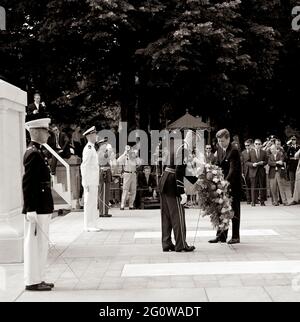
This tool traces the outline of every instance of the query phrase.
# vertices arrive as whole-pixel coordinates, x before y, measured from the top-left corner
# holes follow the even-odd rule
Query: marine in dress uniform
[[[93,126],[83,133],[86,137],[88,142],[84,148],[82,158],[82,162],[80,167],[81,171],[82,180],[82,184],[84,191],[84,231],[94,232],[101,231],[97,226],[98,213],[97,206],[98,197],[99,175],[99,170],[98,157],[97,152],[95,148],[96,138],[96,128]]]
[[[174,150],[174,142],[172,138],[170,139],[169,156],[169,163],[165,168],[159,183],[161,210],[162,240],[162,247],[163,251],[190,252],[194,250],[195,246],[189,246],[186,241],[186,232],[185,213],[183,204],[186,202],[187,198],[184,188],[184,181],[186,166],[183,162],[179,161],[182,157],[183,153],[183,149]],[[172,241],[171,234],[173,229],[175,240],[175,246]],[[193,183],[197,181],[196,177]]]
[[[23,214],[25,214],[24,253],[24,273],[26,290],[37,291],[49,291],[55,286],[51,283],[46,283],[44,280],[45,267],[47,262],[49,238],[49,225],[52,213],[54,208],[52,194],[51,195],[50,171],[46,157],[43,153],[42,148],[42,144],[46,143],[49,136],[49,131],[48,133],[50,118],[44,118],[31,121],[25,124],[27,130],[30,132],[31,140],[24,156],[23,162],[25,170],[22,182],[23,197],[24,201],[23,208]]]
[[[110,162],[112,155],[113,150],[111,145],[107,143],[107,139],[103,139],[99,141],[98,140],[99,148],[97,152],[98,154],[98,160],[100,169],[99,184],[99,196],[98,200],[99,210],[99,217],[110,217],[113,215],[108,214],[109,208],[110,192],[110,188],[112,179],[112,174]]]

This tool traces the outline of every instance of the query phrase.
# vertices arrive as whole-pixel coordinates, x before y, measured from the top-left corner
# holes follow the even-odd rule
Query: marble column
[[[15,263],[23,261],[23,229],[24,217],[22,214],[22,191],[21,186],[23,171],[23,155],[26,147],[25,140],[25,131],[24,127],[25,119],[25,107],[27,104],[27,93],[16,87],[0,79],[0,175],[0,263]]]

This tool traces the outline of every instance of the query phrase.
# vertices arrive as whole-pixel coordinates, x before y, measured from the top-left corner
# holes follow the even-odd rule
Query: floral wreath
[[[222,231],[229,229],[230,221],[234,216],[231,204],[232,200],[229,194],[229,183],[224,177],[222,169],[218,165],[205,164],[204,170],[199,176],[195,186],[196,190],[199,194],[199,202],[200,208],[203,212],[203,216],[209,216],[213,227],[219,229]]]

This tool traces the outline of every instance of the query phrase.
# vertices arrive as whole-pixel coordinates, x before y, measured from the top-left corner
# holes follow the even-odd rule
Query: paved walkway
[[[195,301],[199,302],[216,301],[300,301],[300,206],[282,207],[253,207],[242,205],[242,244],[230,246],[226,244],[210,244],[206,241],[214,234],[208,218],[200,218],[198,235],[195,239],[199,210],[189,208],[186,213],[189,244],[193,244],[195,240],[196,252],[190,253],[162,252],[160,241],[160,210],[149,210],[121,211],[112,208],[113,218],[99,218],[99,225],[104,229],[98,233],[82,233],[83,213],[71,213],[64,217],[58,217],[52,220],[50,237],[53,244],[50,251],[47,281],[55,282],[56,288],[51,292],[24,292],[23,287],[23,268],[21,264],[9,265],[0,265],[0,301],[95,301],[99,302],[138,301]]]

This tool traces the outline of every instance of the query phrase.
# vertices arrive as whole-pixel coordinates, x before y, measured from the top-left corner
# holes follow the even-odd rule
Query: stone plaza
[[[220,244],[211,244],[207,242],[215,233],[207,217],[199,217],[199,209],[186,209],[187,235],[188,243],[196,246],[195,252],[191,253],[162,252],[160,238],[160,210],[147,210],[121,211],[115,208],[111,209],[112,218],[100,218],[98,223],[103,231],[96,233],[83,232],[83,212],[74,212],[67,215],[53,218],[50,227],[50,248],[47,275],[47,281],[55,282],[55,288],[50,292],[32,292],[24,291],[23,278],[23,264],[0,264],[0,301],[75,301],[110,302],[217,302],[222,301],[237,302],[241,301],[262,302],[300,301],[300,238],[299,233],[300,225],[299,206],[281,207],[252,207],[242,204],[241,244],[234,245]]]

